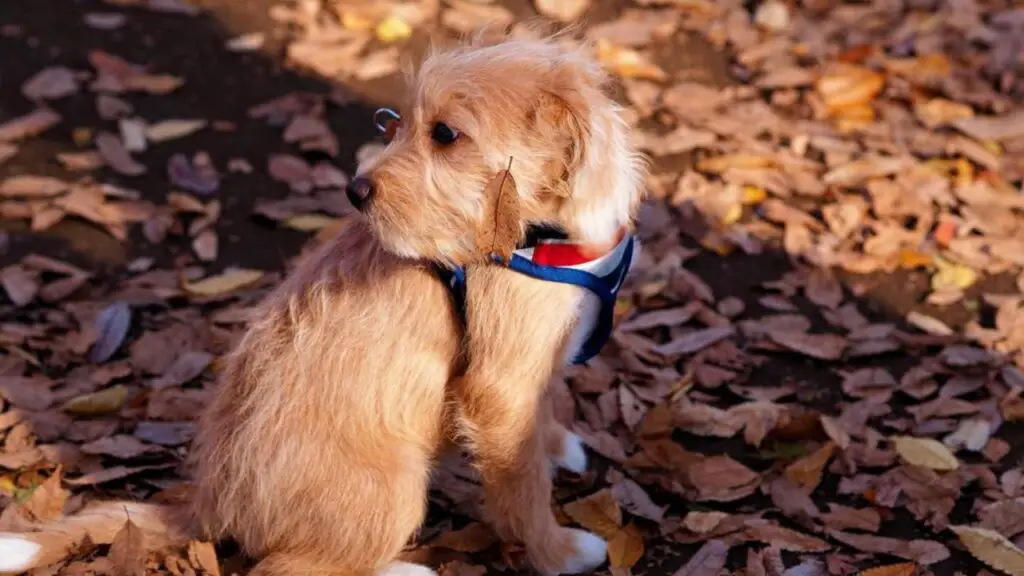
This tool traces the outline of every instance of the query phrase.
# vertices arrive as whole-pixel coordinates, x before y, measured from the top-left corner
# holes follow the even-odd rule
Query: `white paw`
[[[0,573],[19,573],[34,567],[34,563],[42,547],[37,543],[14,534],[0,534]]]
[[[582,474],[587,470],[588,462],[588,458],[581,438],[577,435],[567,431],[563,438],[562,455],[556,459],[556,464],[562,468],[578,474]]]
[[[377,573],[377,576],[437,576],[436,572],[430,568],[422,565],[399,561],[395,561],[382,570]]]
[[[573,574],[591,572],[605,562],[607,554],[607,543],[599,537],[587,531],[573,529],[574,534],[576,554],[568,559],[560,574]]]

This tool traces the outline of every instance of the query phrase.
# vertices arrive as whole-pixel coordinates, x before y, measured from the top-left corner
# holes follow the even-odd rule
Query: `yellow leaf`
[[[783,476],[804,488],[809,492],[813,492],[821,481],[822,474],[824,469],[835,450],[835,445],[830,441],[813,453],[794,462],[785,468]]]
[[[1003,154],[1003,149],[1001,145],[998,141],[992,140],[983,140],[979,142],[990,152],[997,156]]]
[[[209,277],[194,283],[185,283],[184,289],[192,294],[201,295],[218,295],[228,293],[257,282],[263,275],[263,271],[246,269],[236,269],[220,275]]]
[[[971,554],[986,564],[1009,575],[1019,575],[1024,574],[1024,552],[1002,535],[994,531],[986,529],[966,526],[950,526],[951,530],[955,532],[961,541],[968,549]]]
[[[153,142],[161,142],[183,137],[193,133],[203,128],[207,125],[207,121],[202,119],[196,120],[171,119],[150,125],[146,129],[146,135],[147,139]]]
[[[857,105],[846,106],[838,109],[834,112],[836,128],[844,133],[870,125],[875,121],[875,113],[870,104],[855,104]]]
[[[899,264],[902,269],[911,269],[930,266],[933,262],[933,258],[931,255],[911,249],[904,249],[899,252]]]
[[[949,262],[939,257],[935,257],[934,261],[938,269],[937,273],[931,277],[931,287],[933,291],[938,291],[954,289],[965,290],[974,284],[978,278],[977,273],[969,267],[962,265]]]
[[[338,219],[319,214],[303,214],[288,218],[282,222],[287,227],[301,231],[308,232],[320,230],[338,221]]]
[[[729,206],[721,221],[722,225],[727,226],[733,224],[739,220],[743,213],[743,206],[740,202]]]
[[[955,185],[960,188],[964,188],[973,183],[974,177],[974,172],[973,167],[967,159],[963,158],[958,158],[955,164]]]
[[[912,576],[917,568],[917,564],[910,562],[902,563],[876,567],[859,572],[859,576]]]
[[[116,385],[96,392],[78,396],[70,399],[61,406],[62,410],[77,415],[93,415],[114,413],[120,410],[129,396],[129,389],[122,385]]]
[[[909,464],[940,471],[947,471],[956,470],[959,466],[959,461],[951,451],[942,443],[930,438],[921,438],[906,436],[893,436],[892,440],[898,454]]]
[[[631,524],[620,530],[616,534],[608,543],[607,552],[611,568],[631,568],[638,562],[643,555],[645,547],[643,538],[636,527]]]
[[[0,494],[3,494],[7,496],[13,496],[13,495],[17,489],[17,487],[9,476],[0,477]]]
[[[603,489],[582,499],[565,504],[563,508],[568,515],[577,523],[607,540],[614,538],[618,533],[622,525],[622,510],[609,489]]]
[[[730,169],[756,169],[773,167],[775,161],[770,157],[751,154],[738,153],[736,154],[728,154],[701,160],[697,165],[697,169],[703,172],[720,173]]]
[[[597,56],[603,66],[618,75],[626,78],[643,79],[660,81],[667,78],[667,74],[659,67],[651,62],[644,56],[638,52],[628,48],[616,46],[604,38],[597,40]]]
[[[913,111],[925,126],[933,129],[943,125],[949,125],[960,119],[971,118],[975,115],[973,109],[969,106],[942,98],[935,98],[916,105]]]
[[[849,64],[837,65],[831,70],[824,74],[816,81],[815,86],[828,108],[834,110],[851,106],[868,104],[880,93],[885,83],[885,77],[867,67]]]
[[[350,30],[359,31],[364,31],[372,29],[374,26],[373,21],[366,17],[353,12],[347,11],[342,14],[341,21],[343,27]]]
[[[376,28],[376,34],[379,40],[386,43],[391,43],[408,39],[412,34],[412,28],[404,21],[394,16],[389,16],[379,23]]]
[[[766,191],[762,188],[754,186],[745,186],[743,189],[743,204],[748,206],[760,204],[766,199],[767,195]]]

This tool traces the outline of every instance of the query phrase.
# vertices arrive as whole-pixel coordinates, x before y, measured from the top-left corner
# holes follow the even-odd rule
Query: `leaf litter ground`
[[[961,0],[898,2],[707,2],[702,0],[441,2],[107,0],[60,7],[18,0],[0,5],[0,51],[7,55],[0,92],[0,247],[0,530],[76,510],[93,497],[126,496],[173,503],[185,487],[178,466],[193,435],[193,419],[216,382],[217,360],[243,331],[249,307],[271,288],[301,251],[345,225],[351,214],[341,191],[357,158],[375,152],[370,112],[392,100],[400,57],[420,51],[428,34],[466,31],[487,22],[511,25],[535,14],[568,21],[584,14],[598,55],[615,76],[640,146],[656,160],[649,201],[638,220],[646,255],[623,297],[613,343],[592,365],[571,370],[555,389],[558,416],[587,440],[596,462],[585,476],[560,476],[554,506],[561,521],[584,526],[610,540],[608,571],[615,574],[871,575],[1022,573],[1024,538],[1024,301],[1024,194],[1024,122],[1021,47],[1024,9],[1013,2]],[[406,554],[455,576],[521,569],[522,550],[498,540],[479,520],[475,476],[462,458],[445,458],[438,467],[430,518]],[[139,529],[129,522],[112,542],[86,542],[45,574],[244,573],[246,562],[228,544],[193,542],[186,549],[140,557]]]

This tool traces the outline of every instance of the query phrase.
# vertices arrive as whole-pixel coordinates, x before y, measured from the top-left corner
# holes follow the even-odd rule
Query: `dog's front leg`
[[[552,482],[549,465],[550,412],[545,388],[555,370],[562,368],[564,345],[575,320],[580,288],[539,281],[496,266],[471,270],[467,283],[467,337],[469,361],[465,376],[454,385],[458,400],[462,433],[473,453],[484,484],[486,516],[504,538],[522,542],[534,567],[543,574],[583,573],[595,568],[605,561],[607,543],[589,532],[559,527],[551,509]]]

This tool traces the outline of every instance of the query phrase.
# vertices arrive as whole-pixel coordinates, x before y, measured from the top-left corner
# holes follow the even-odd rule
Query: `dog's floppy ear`
[[[588,242],[603,242],[615,236],[619,228],[627,223],[639,199],[642,180],[642,165],[630,147],[627,126],[619,114],[619,106],[602,92],[605,76],[599,64],[583,56],[581,51],[573,51],[556,63],[549,83],[545,86],[537,112],[540,137],[557,145],[563,157],[553,161],[548,173],[552,181],[549,187],[556,194],[566,198],[559,210],[559,219],[574,234]]]
[[[510,159],[508,168],[497,173],[492,179],[485,189],[484,217],[477,232],[477,248],[483,256],[488,258],[498,256],[505,262],[510,259],[522,233],[519,199],[515,181],[511,173],[512,160]]]

